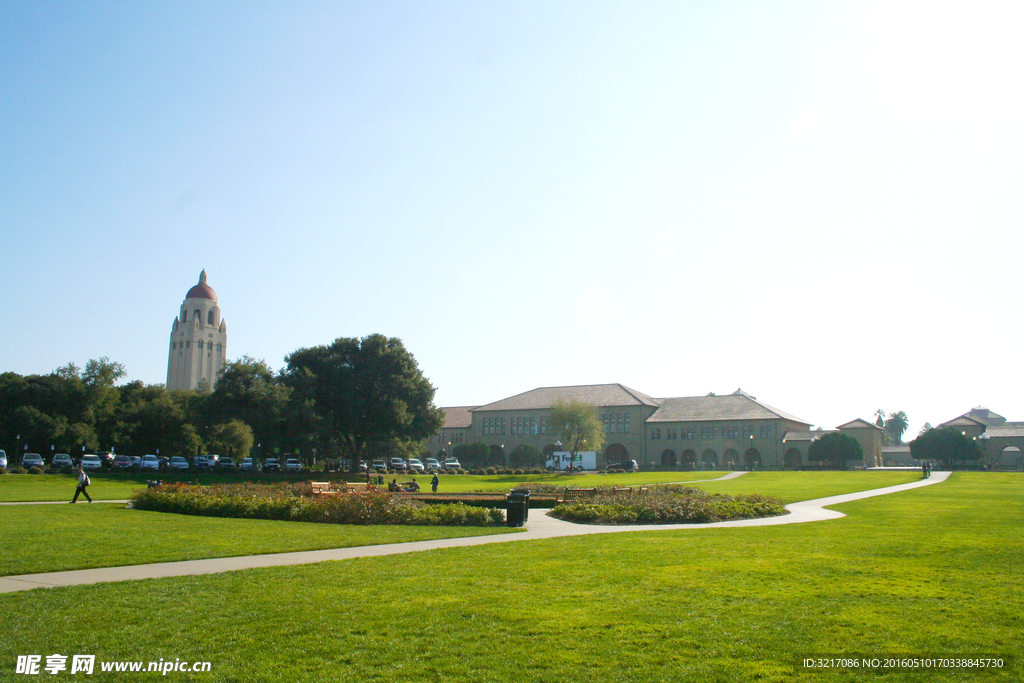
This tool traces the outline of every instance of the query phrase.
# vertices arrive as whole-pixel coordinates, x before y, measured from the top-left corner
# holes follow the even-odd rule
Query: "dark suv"
[[[634,472],[639,471],[639,466],[635,460],[624,460],[617,462],[608,464],[606,469],[610,470],[613,469],[622,470],[628,472]]]

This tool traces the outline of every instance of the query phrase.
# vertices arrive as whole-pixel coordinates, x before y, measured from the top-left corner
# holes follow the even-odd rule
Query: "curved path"
[[[944,482],[950,472],[933,472],[931,478],[905,484],[795,503],[785,506],[790,514],[776,517],[700,524],[616,526],[581,525],[559,520],[544,514],[535,514],[529,519],[523,532],[490,536],[483,536],[346,548],[197,560],[0,577],[0,593],[30,590],[35,588],[93,584],[107,582],[217,573],[242,569],[315,563],[324,561],[388,555],[438,549],[581,535],[635,531],[676,530],[728,527],[766,526],[801,523],[841,518],[844,514],[824,507],[871,497],[889,494]],[[719,479],[732,479],[745,473],[733,472]]]

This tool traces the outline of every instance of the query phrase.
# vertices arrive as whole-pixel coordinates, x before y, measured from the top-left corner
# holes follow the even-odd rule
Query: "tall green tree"
[[[808,460],[827,463],[837,469],[845,469],[848,461],[863,459],[863,450],[859,442],[849,435],[838,432],[831,432],[813,440],[808,449]]]
[[[408,352],[400,339],[375,334],[362,338],[339,338],[330,345],[299,349],[286,358],[285,382],[293,391],[292,400],[311,417],[311,426],[324,440],[338,443],[343,453],[350,458],[354,470],[369,444],[393,440],[418,441],[438,432],[443,422],[443,412],[433,404],[435,389],[422,374],[412,354]]]
[[[219,454],[233,459],[248,456],[254,442],[253,431],[248,425],[240,420],[232,420],[215,425],[211,430],[207,442],[207,452]]]
[[[981,448],[975,440],[964,435],[961,431],[951,427],[931,429],[915,438],[910,444],[911,455],[917,460],[928,461],[937,461],[949,467],[955,467],[958,463],[966,465],[967,460],[976,460],[982,457],[983,453]]]
[[[574,463],[579,453],[600,450],[605,440],[603,425],[598,416],[596,407],[577,400],[559,401],[552,407],[551,420],[552,432],[559,435],[564,449],[570,453]]]
[[[541,451],[535,447],[527,444],[519,444],[512,451],[509,458],[511,464],[516,467],[529,467],[543,465],[545,457]]]
[[[265,361],[244,356],[240,359],[226,364],[211,397],[211,418],[219,422],[240,420],[251,427],[253,439],[264,446],[281,445],[282,435],[287,430],[285,424],[288,415],[291,390]]]
[[[889,436],[892,445],[898,445],[902,443],[902,437],[909,426],[908,419],[906,413],[902,410],[891,413],[885,422],[884,429]]]

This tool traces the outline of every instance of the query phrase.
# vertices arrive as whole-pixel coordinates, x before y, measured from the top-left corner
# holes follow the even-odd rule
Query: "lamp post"
[[[991,437],[986,433],[988,432],[984,432],[975,439],[981,441],[980,445],[984,456],[986,460],[991,464],[991,460],[990,456],[988,452],[988,442]]]
[[[556,440],[555,444],[556,452],[561,452],[562,444],[561,440]],[[555,467],[556,470],[561,470],[561,455],[559,455]],[[552,457],[553,461],[555,457],[553,453]],[[571,466],[571,460],[570,463]]]
[[[749,440],[748,455],[753,449],[753,442],[754,436],[751,427],[751,432],[749,435]],[[753,463],[753,459],[751,457],[751,463]]]

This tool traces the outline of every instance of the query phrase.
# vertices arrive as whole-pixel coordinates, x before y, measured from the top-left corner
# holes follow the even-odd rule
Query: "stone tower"
[[[202,270],[198,284],[189,290],[173,323],[170,338],[167,389],[196,389],[205,384],[208,389],[213,388],[222,371],[226,356],[226,323],[221,318],[216,293],[207,283],[206,270]]]

